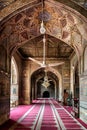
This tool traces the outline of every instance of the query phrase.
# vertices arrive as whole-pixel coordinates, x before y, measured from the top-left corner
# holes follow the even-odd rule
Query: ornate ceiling
[[[0,44],[6,45],[7,43],[9,50],[10,54],[14,54],[17,50],[24,57],[32,56],[33,57],[42,57],[42,36],[40,33],[40,26],[42,18],[42,1],[40,0],[12,0],[4,1],[2,0],[0,4],[2,5],[0,15]],[[63,0],[59,1],[55,0],[44,0],[44,15],[43,20],[45,25],[46,31],[46,39],[47,37],[46,46],[46,53],[47,57],[67,58],[75,51],[78,57],[82,55],[84,47],[84,46],[87,42],[87,23],[86,14],[87,14],[86,10],[83,10],[84,17],[82,14],[81,16],[81,10],[79,9],[83,9],[79,6],[76,6],[74,2],[72,5],[72,1],[63,2],[65,1]],[[72,8],[77,8],[80,11],[78,12]],[[70,7],[67,6],[69,5]]]

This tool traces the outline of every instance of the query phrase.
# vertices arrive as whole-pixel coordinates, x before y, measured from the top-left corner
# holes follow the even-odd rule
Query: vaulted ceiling
[[[44,0],[44,12],[42,17],[42,0],[5,0],[7,1],[1,0],[0,3],[0,10],[1,8],[0,15],[0,41],[3,45],[7,43],[9,50],[10,54],[14,54],[17,51],[23,58],[32,57],[38,58],[43,56],[43,44],[42,40],[43,36],[40,33],[40,25],[42,20],[43,20],[45,25],[46,31],[46,55],[49,59],[50,57],[55,58],[68,58],[73,54],[71,53],[76,53],[79,57],[83,52],[84,46],[87,42],[87,36],[86,34],[87,30],[86,21],[87,23],[86,14],[87,14],[85,9],[84,9],[80,6],[70,0],[67,0],[67,2],[63,0],[58,0],[60,1],[54,0]]]

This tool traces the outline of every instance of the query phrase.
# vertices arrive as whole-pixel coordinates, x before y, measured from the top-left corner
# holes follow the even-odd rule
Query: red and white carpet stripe
[[[16,108],[11,111],[11,113],[10,120],[6,123],[4,125],[0,126],[0,130],[86,130],[86,128],[81,124],[62,106],[55,100],[53,99],[39,99],[33,102],[35,103],[31,105],[23,105]]]

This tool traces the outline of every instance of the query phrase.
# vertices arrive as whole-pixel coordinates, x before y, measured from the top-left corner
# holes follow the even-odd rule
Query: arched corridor
[[[43,93],[46,91],[50,92],[48,93],[50,94],[48,94],[50,98],[53,98],[58,99],[60,94],[59,91],[59,79],[56,74],[51,71],[53,70],[46,70],[42,68],[37,70],[31,75],[31,94],[32,100],[38,98],[42,98],[43,97]]]
[[[74,123],[81,119],[85,123],[87,123],[87,0],[24,0],[1,0],[0,3],[0,125],[3,125],[6,121],[10,123],[10,125],[6,125],[8,129],[8,127],[13,127],[8,130],[15,130],[16,125],[17,126],[16,130],[26,129],[22,127],[28,127],[29,130],[31,128],[29,127],[38,128],[39,124],[34,121],[39,120],[40,124],[40,129],[48,129],[43,125],[46,125],[47,121],[43,121],[46,115],[48,120],[52,118],[52,125],[55,128],[49,128],[53,130],[57,129],[61,129],[62,125],[64,129],[69,129],[65,119],[66,118],[70,116],[74,121],[70,121]],[[66,113],[62,116],[60,111],[65,112],[66,109],[72,112],[68,116]],[[49,110],[51,115],[47,116],[45,112]],[[83,129],[79,123],[78,129]],[[16,111],[19,115],[14,115]],[[66,90],[66,93],[63,91]],[[77,120],[74,120],[75,117]],[[42,122],[40,122],[41,118]]]

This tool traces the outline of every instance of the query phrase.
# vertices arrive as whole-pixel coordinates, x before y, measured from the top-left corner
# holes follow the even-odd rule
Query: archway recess
[[[44,91],[43,94],[43,98],[49,98],[50,96],[50,95],[49,91]]]
[[[59,80],[57,76],[51,71],[47,71],[47,74],[49,85],[48,87],[45,87],[42,85],[44,81],[45,71],[44,73],[44,68],[43,68],[36,70],[31,76],[31,94],[32,100],[36,98],[42,98],[43,96],[44,91],[48,91],[49,92],[49,96],[50,98],[54,98],[58,99],[59,97]]]

